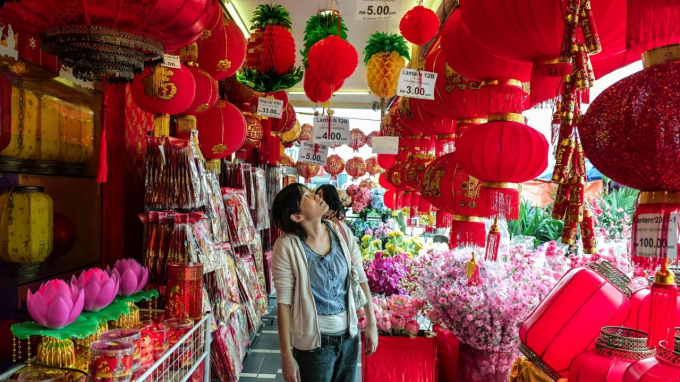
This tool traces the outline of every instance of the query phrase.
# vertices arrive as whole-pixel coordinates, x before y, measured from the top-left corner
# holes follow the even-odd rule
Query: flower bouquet
[[[368,280],[369,287],[372,293],[388,296],[404,294],[408,294],[409,289],[407,284],[409,271],[412,262],[407,255],[403,253],[390,257],[384,256],[384,252],[379,251],[374,254],[374,259],[365,261],[364,266]]]

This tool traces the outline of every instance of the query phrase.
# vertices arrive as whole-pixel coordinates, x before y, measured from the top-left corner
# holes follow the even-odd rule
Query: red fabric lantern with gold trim
[[[297,116],[292,104],[288,103],[285,108],[280,119],[276,118],[272,118],[272,132],[282,134],[287,132],[291,130],[294,126],[297,120]]]
[[[377,131],[373,131],[366,136],[366,143],[371,149],[372,147],[372,141],[374,137],[379,136],[380,136],[380,133]]]
[[[206,30],[197,42],[199,52],[198,63],[200,67],[212,75],[215,80],[221,80],[233,75],[240,69],[244,62],[246,53],[246,40],[243,33],[234,21],[227,19],[225,20],[222,12],[216,12],[216,17],[208,24],[214,27]]]
[[[346,170],[349,175],[354,179],[364,176],[366,173],[366,165],[363,159],[359,157],[354,157],[347,161],[346,166]]]
[[[242,146],[246,138],[247,128],[246,120],[238,108],[232,104],[221,100],[216,103],[214,107],[207,112],[196,117],[198,130],[199,146],[204,157],[209,161],[219,160],[232,154]]]
[[[306,183],[311,183],[311,179],[319,173],[321,166],[298,161],[296,166],[302,177],[306,178]]]
[[[421,100],[414,98],[401,98],[396,108],[396,112],[401,122],[405,124],[412,129],[428,135],[444,135],[455,134],[455,128],[456,124],[455,120],[444,118],[428,111],[422,105]]]
[[[327,161],[326,166],[324,166],[325,171],[331,176],[331,180],[337,180],[337,175],[343,172],[345,167],[345,161],[337,155],[332,155],[327,157]]]
[[[243,144],[240,148],[246,150],[259,146],[263,138],[263,127],[259,119],[253,116],[248,112],[243,112],[246,123],[246,136]]]
[[[356,128],[355,128],[350,131],[350,139],[348,145],[351,148],[356,152],[357,151],[366,144],[366,135],[360,129]]]

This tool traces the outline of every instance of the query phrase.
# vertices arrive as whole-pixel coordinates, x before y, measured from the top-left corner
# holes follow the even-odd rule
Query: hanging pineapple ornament
[[[296,55],[294,38],[291,32],[292,22],[290,15],[286,8],[280,5],[261,4],[257,7],[251,20],[253,32],[248,40],[246,60],[243,70],[237,75],[237,80],[252,89],[261,92],[274,92],[287,89],[298,83],[302,78],[303,72],[301,68],[295,66]]]
[[[364,50],[364,61],[367,67],[366,78],[367,83],[372,92],[377,96],[381,98],[388,98],[396,95],[398,81],[401,71],[406,65],[406,60],[410,59],[407,43],[403,37],[397,34],[377,32],[370,37]]]

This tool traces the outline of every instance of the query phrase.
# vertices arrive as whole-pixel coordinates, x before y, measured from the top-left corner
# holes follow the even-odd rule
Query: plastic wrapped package
[[[255,193],[253,181],[252,170],[252,165],[245,163],[240,163],[239,165],[241,169],[241,173],[243,177],[243,183],[249,208],[251,210],[255,208]]]
[[[255,202],[254,208],[251,209],[251,213],[256,231],[258,231],[266,229],[270,227],[269,214],[269,206],[267,203],[267,185],[265,179],[265,173],[263,169],[259,168],[252,168],[253,187],[255,194],[254,202]]]
[[[206,206],[210,213],[209,215],[213,237],[213,241],[216,243],[225,243],[229,241],[228,230],[228,223],[222,195],[216,174],[208,173],[207,176],[207,180],[209,184],[206,194],[207,195]]]
[[[202,213],[200,219],[193,226],[193,235],[196,241],[197,247],[197,254],[198,260],[203,266],[204,273],[209,273],[214,271],[221,266],[220,256],[216,249],[215,243],[213,241],[213,236],[211,232],[210,223],[208,219]]]
[[[221,249],[219,253],[224,257],[220,268],[211,273],[204,275],[204,283],[211,299],[211,309],[216,322],[220,324],[226,323],[231,314],[238,309],[239,296],[237,276],[235,272],[233,259]],[[221,247],[229,244],[217,244]]]
[[[172,235],[173,232],[175,211],[162,211],[159,213],[158,256],[155,268],[155,272],[158,276],[159,283],[162,284],[166,281],[166,268]]]
[[[268,304],[266,290],[266,280],[264,270],[264,255],[261,241],[259,237],[257,237],[256,243],[249,246],[250,251],[254,260],[258,283],[261,292],[262,298],[258,300],[259,315],[262,316],[266,315],[268,312]]]
[[[231,243],[234,248],[244,245],[254,244],[257,235],[245,196],[245,192],[243,189],[225,188],[221,188],[225,210],[227,214],[227,220],[229,228],[229,235],[231,239]]]
[[[242,360],[246,357],[246,349],[250,342],[248,313],[245,305],[241,305],[239,309],[231,315],[229,322],[229,325],[233,330],[234,337],[237,345],[237,354],[239,359]]]
[[[148,283],[153,284],[157,282],[159,278],[155,266],[157,260],[159,243],[158,239],[159,229],[159,212],[155,211],[150,211],[147,216],[142,215],[142,222],[147,221],[147,227],[146,231],[147,233],[146,242],[147,244],[144,259],[144,265],[149,270]]]
[[[267,188],[268,194],[267,199],[267,204],[270,205],[272,204],[275,197],[281,189],[288,184],[284,184],[283,170],[283,166],[279,165],[275,166],[267,166]],[[292,177],[295,179],[295,176]]]
[[[258,301],[263,295],[259,287],[255,266],[252,256],[236,256],[236,267],[238,278],[242,305],[246,310],[248,321],[248,326],[251,331],[256,331],[261,322],[259,312]]]
[[[237,355],[237,346],[234,334],[234,330],[225,324],[220,326],[212,333],[211,352],[211,374],[215,380],[230,382],[238,382],[242,368],[241,362]]]
[[[192,255],[196,255],[195,241],[192,227],[190,223],[190,215],[177,213],[174,217],[174,225],[168,253],[167,262],[176,262],[185,263],[192,259]]]

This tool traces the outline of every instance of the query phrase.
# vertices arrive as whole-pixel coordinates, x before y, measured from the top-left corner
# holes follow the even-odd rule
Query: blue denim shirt
[[[347,279],[349,275],[347,261],[342,251],[339,239],[334,231],[326,221],[325,223],[331,238],[331,252],[325,256],[322,256],[313,251],[304,241],[302,241],[308,265],[311,288],[318,314],[321,315],[334,315],[346,311],[347,307],[347,300],[348,286]]]

